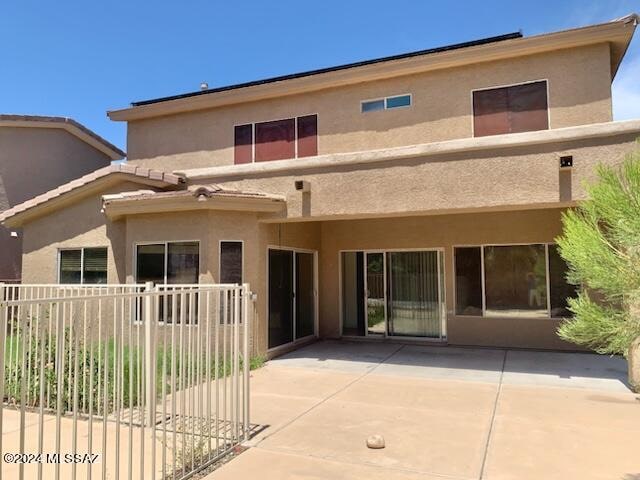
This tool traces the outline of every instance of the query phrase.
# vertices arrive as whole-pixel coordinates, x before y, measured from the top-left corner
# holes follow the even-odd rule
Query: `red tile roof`
[[[203,196],[207,198],[220,197],[253,198],[261,198],[280,201],[284,201],[285,197],[278,195],[274,195],[260,192],[250,191],[244,191],[226,188],[213,184],[207,185],[190,185],[187,190],[162,191],[158,192],[150,190],[140,190],[113,194],[103,195],[103,202],[108,203],[112,201],[127,200],[142,200],[168,198],[175,198],[192,196],[196,198]]]
[[[5,211],[0,214],[0,223],[12,217],[79,188],[111,175],[122,175],[129,176],[134,183],[137,179],[145,179],[159,182],[166,187],[179,185],[184,182],[184,178],[180,176],[165,172],[135,166],[124,163],[122,164],[114,164],[95,171],[91,173],[53,189],[15,206]]]

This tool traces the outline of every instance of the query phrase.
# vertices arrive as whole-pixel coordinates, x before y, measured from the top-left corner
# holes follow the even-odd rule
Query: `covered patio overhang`
[[[160,192],[149,190],[142,190],[105,195],[102,198],[104,212],[110,220],[116,220],[127,215],[202,210],[219,210],[274,213],[284,210],[287,202],[283,196],[254,192],[242,191],[222,188],[216,185],[191,185],[187,190]]]

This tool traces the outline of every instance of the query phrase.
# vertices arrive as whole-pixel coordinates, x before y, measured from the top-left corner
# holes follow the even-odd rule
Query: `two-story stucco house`
[[[528,37],[519,33],[265,80],[133,103],[129,108],[108,112],[111,120],[128,122],[128,164],[96,172],[9,210],[1,217],[6,226],[24,228],[24,282],[92,282],[96,277],[95,248],[103,249],[102,273],[112,283],[156,282],[177,283],[247,282],[257,295],[254,349],[271,355],[318,337],[560,349],[573,347],[557,339],[556,329],[574,289],[564,279],[565,266],[553,242],[561,231],[561,213],[584,197],[583,182],[593,177],[597,163],[618,163],[640,137],[640,120],[612,122],[611,85],[639,20],[633,15],[604,24]]]
[[[45,116],[0,114],[0,212],[22,203],[34,197],[102,167],[108,166],[112,161],[124,158],[125,153],[92,131],[70,118]],[[0,281],[18,282],[21,276],[22,240],[20,231],[0,227]]]

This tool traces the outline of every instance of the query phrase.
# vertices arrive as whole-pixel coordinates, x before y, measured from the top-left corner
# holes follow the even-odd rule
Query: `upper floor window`
[[[239,164],[313,156],[317,155],[317,114],[298,117],[236,126],[234,134],[234,163]]]
[[[505,87],[477,90],[473,92],[474,137],[541,130],[549,129],[547,86],[547,81],[543,80]]]
[[[59,272],[58,277],[61,284],[107,284],[107,248],[80,248],[78,249],[65,249],[59,251]]]
[[[404,95],[392,96],[379,99],[369,100],[361,102],[361,112],[364,113],[381,110],[412,106],[412,98],[410,94],[406,94]]]

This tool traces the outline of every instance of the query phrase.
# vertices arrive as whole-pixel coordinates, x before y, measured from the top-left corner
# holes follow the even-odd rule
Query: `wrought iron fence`
[[[247,285],[0,285],[0,424],[2,431],[0,458],[8,452],[14,457],[4,457],[0,478],[160,478],[186,478],[216,461],[249,436],[251,428],[249,417],[249,332],[253,309],[251,294]]]

